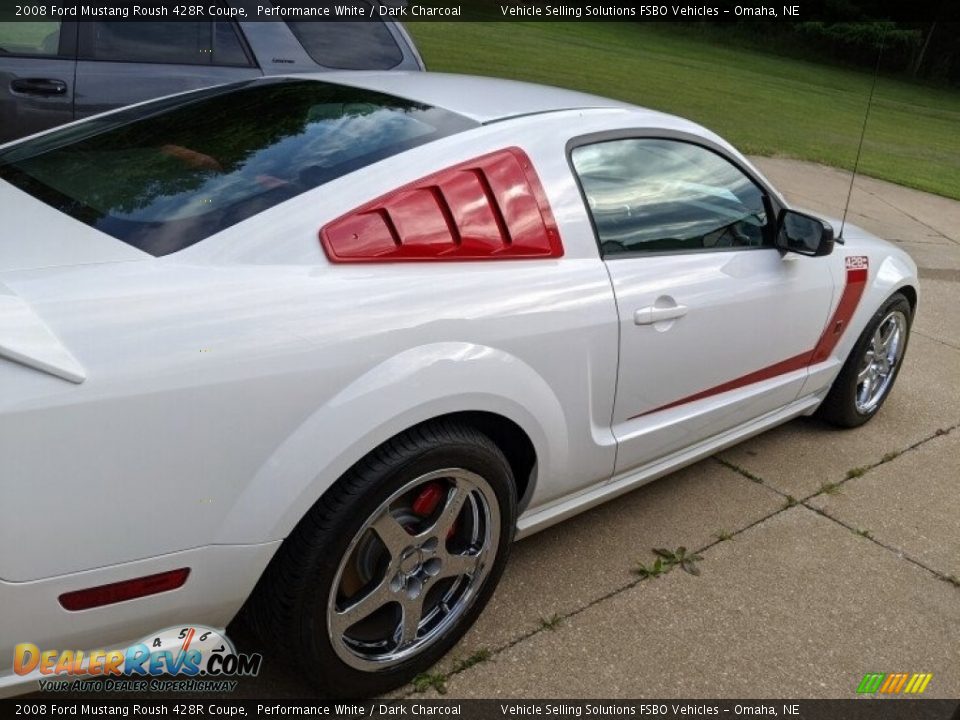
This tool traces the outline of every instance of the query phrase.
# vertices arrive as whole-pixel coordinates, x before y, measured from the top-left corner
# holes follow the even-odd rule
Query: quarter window
[[[393,68],[403,60],[403,54],[386,25],[380,21],[365,20],[359,21],[316,22],[310,21],[288,21],[288,26],[314,62],[325,67],[340,69],[373,70]],[[359,8],[366,17],[370,16],[370,3],[358,1],[346,4]]]
[[[57,56],[59,52],[61,27],[61,22],[0,22],[0,57],[5,54],[19,56]]]
[[[766,196],[749,177],[723,157],[703,147],[685,142],[651,138],[615,140],[578,147],[572,152],[572,161],[582,187],[604,257],[643,252],[677,252],[732,248],[758,247],[773,244]]]

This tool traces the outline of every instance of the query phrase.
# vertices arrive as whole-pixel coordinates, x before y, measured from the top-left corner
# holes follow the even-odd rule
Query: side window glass
[[[598,235],[603,257],[642,252],[677,252],[729,248],[758,247],[772,244],[772,229],[763,192],[748,176],[720,155],[700,146],[685,142],[659,139],[625,139],[602,142],[575,148],[571,157]]]
[[[89,31],[82,34],[81,58],[102,61],[231,66],[249,67],[251,63],[232,22],[93,22]]]
[[[94,60],[106,61],[210,65],[213,59],[212,22],[97,22],[91,23],[87,47],[81,47],[81,57]]]
[[[231,22],[222,21],[214,23],[214,31],[213,64],[220,66],[233,66],[248,67],[252,64],[242,46],[235,24]]]
[[[17,56],[43,56],[54,57],[59,55],[61,22],[0,22],[0,56],[7,54]]]
[[[287,21],[288,26],[314,62],[328,68],[366,70],[389,69],[399,64],[403,58],[403,53],[385,24],[374,20],[359,21],[314,22],[308,21]],[[369,18],[370,4],[361,0],[346,3],[361,9],[365,16]]]

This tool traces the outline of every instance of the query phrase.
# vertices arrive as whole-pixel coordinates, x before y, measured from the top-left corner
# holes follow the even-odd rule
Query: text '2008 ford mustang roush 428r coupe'
[[[816,414],[847,428],[870,420],[889,394],[903,359],[917,298],[916,266],[904,252],[849,225],[838,239],[828,223],[792,209],[743,156],[715,134],[683,119],[589,95],[504,81],[423,73],[344,73],[250,81],[154,100],[0,147],[0,658],[12,658],[17,644],[78,649],[118,647],[178,622],[224,628],[242,607],[261,636],[282,644],[323,693],[360,696],[383,692],[426,668],[452,647],[481,611],[503,571],[511,542],[798,415]],[[28,689],[44,668],[37,661],[0,674],[6,692]]]

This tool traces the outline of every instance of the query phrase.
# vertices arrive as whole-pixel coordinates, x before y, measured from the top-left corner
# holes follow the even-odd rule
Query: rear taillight
[[[320,239],[329,260],[339,263],[363,262],[484,260],[561,257],[563,248],[555,222],[540,181],[527,155],[518,148],[508,148],[454,166],[409,184],[362,206],[324,226],[320,232]]]

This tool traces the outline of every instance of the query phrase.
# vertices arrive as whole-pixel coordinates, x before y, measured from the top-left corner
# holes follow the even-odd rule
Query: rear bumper
[[[23,676],[13,673],[13,655],[15,644],[28,642],[43,650],[91,650],[124,648],[151,633],[177,624],[200,624],[222,629],[232,620],[248,596],[279,545],[280,541],[256,545],[231,545],[209,546],[128,563],[35,581],[15,583],[0,581],[0,698],[36,690],[39,673]],[[58,596],[66,592],[163,572],[187,566],[192,570],[186,582],[180,589],[84,611],[68,612],[59,605]]]

